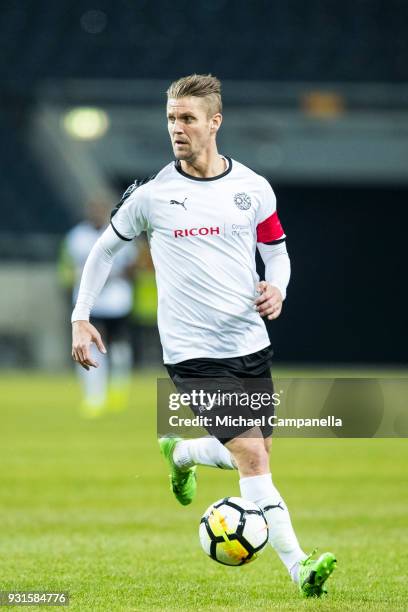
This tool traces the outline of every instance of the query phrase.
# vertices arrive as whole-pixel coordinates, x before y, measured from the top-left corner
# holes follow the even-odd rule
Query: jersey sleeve
[[[135,181],[124,193],[121,200],[111,213],[111,224],[112,228],[118,237],[126,241],[130,241],[141,234],[142,231],[146,230],[148,225],[147,212],[147,194],[146,189],[138,189],[143,181]]]
[[[79,320],[89,320],[89,316],[97,298],[102,290],[104,286],[112,268],[113,258],[120,250],[125,248],[125,243],[117,235],[112,228],[108,226],[104,233],[101,235],[92,248],[84,267],[83,271],[77,300],[71,319],[72,323]]]
[[[286,239],[286,237],[277,213],[276,201],[276,197],[268,181],[264,178],[264,187],[262,193],[261,202],[256,215],[256,226],[257,242],[265,244],[278,244]]]

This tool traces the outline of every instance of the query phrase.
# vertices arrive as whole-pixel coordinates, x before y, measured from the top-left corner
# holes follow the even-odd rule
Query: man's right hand
[[[84,369],[88,370],[92,367],[98,367],[98,362],[94,361],[91,356],[91,343],[94,342],[101,353],[105,353],[107,352],[100,335],[97,329],[88,321],[82,320],[76,321],[72,324],[72,334],[73,338],[72,345],[72,358],[81,365]]]

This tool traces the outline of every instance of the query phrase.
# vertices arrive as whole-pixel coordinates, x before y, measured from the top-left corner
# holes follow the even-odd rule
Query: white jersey
[[[132,283],[125,275],[126,268],[132,263],[137,255],[137,248],[135,243],[121,250],[115,259],[109,277],[92,310],[92,316],[106,318],[115,318],[126,316],[131,311],[133,299]],[[105,228],[98,230],[91,223],[84,221],[75,226],[68,234],[65,240],[65,247],[75,269],[75,282],[73,292],[73,303],[76,302],[83,268],[89,254],[96,241],[103,232]]]
[[[148,236],[155,270],[158,293],[158,324],[163,350],[164,363],[173,364],[189,359],[202,357],[225,358],[247,355],[262,349],[270,344],[265,325],[254,306],[258,276],[256,272],[255,255],[257,242],[274,243],[284,240],[285,236],[276,214],[276,198],[267,180],[237,161],[226,158],[228,169],[218,177],[200,178],[183,173],[180,162],[171,162],[148,181],[137,181],[127,190],[112,217],[112,228],[121,239],[130,240],[145,230]]]

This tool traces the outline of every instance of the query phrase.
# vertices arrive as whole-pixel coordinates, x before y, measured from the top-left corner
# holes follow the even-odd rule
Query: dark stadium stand
[[[26,142],[23,125],[19,125],[19,118],[12,112],[4,112],[0,113],[0,140],[3,145],[1,149],[0,162],[2,169],[2,177],[0,183],[0,198],[2,210],[1,230],[2,234],[15,232],[20,235],[27,233],[46,233],[57,234],[65,231],[72,223],[68,210],[62,207],[54,195],[44,176],[43,171],[31,154]]]
[[[357,0],[338,3],[333,0],[310,0],[304,3],[293,0],[247,2],[243,0],[207,0],[194,4],[186,0],[175,2],[136,0],[98,0],[91,4],[86,0],[62,0],[58,2],[22,0],[6,0],[2,5],[0,71],[3,93],[0,109],[0,138],[8,144],[0,155],[1,166],[8,169],[0,186],[3,208],[2,231],[62,232],[72,223],[67,211],[58,205],[41,170],[24,145],[24,124],[10,109],[19,105],[21,118],[35,98],[37,88],[45,79],[93,78],[126,78],[171,79],[194,69],[198,72],[212,72],[225,79],[300,81],[404,82],[408,77],[408,40],[405,27],[408,20],[408,4],[402,0]],[[18,96],[18,103],[4,101]]]
[[[402,82],[408,78],[408,39],[406,35],[408,4],[403,0],[361,0],[338,2],[334,0],[309,0],[305,2],[290,0],[249,2],[245,0],[206,0],[195,4],[188,0],[175,2],[136,0],[98,0],[92,3],[82,0],[66,0],[57,2],[22,0],[18,2],[7,0],[2,3],[0,73],[2,80],[21,88],[41,78],[91,77],[96,78],[170,78],[195,68],[196,72],[211,71],[225,79],[254,79],[370,82],[369,81]]]

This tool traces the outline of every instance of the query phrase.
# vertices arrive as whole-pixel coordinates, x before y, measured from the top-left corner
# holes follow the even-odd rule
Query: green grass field
[[[302,600],[274,552],[269,548],[257,562],[242,568],[229,568],[216,564],[202,553],[198,540],[198,522],[203,511],[213,501],[223,496],[239,494],[237,474],[209,468],[200,468],[198,497],[190,507],[180,507],[169,492],[166,466],[158,451],[155,433],[155,377],[151,374],[134,376],[132,409],[123,414],[111,415],[90,423],[77,417],[79,391],[74,377],[44,376],[19,373],[0,376],[1,427],[0,432],[0,590],[68,590],[71,595],[70,610],[296,610],[408,610],[408,444],[406,439],[347,440],[343,439],[276,439],[271,462],[274,480],[288,504],[303,549],[333,550],[338,557],[338,568],[329,582],[329,597],[325,600]]]

